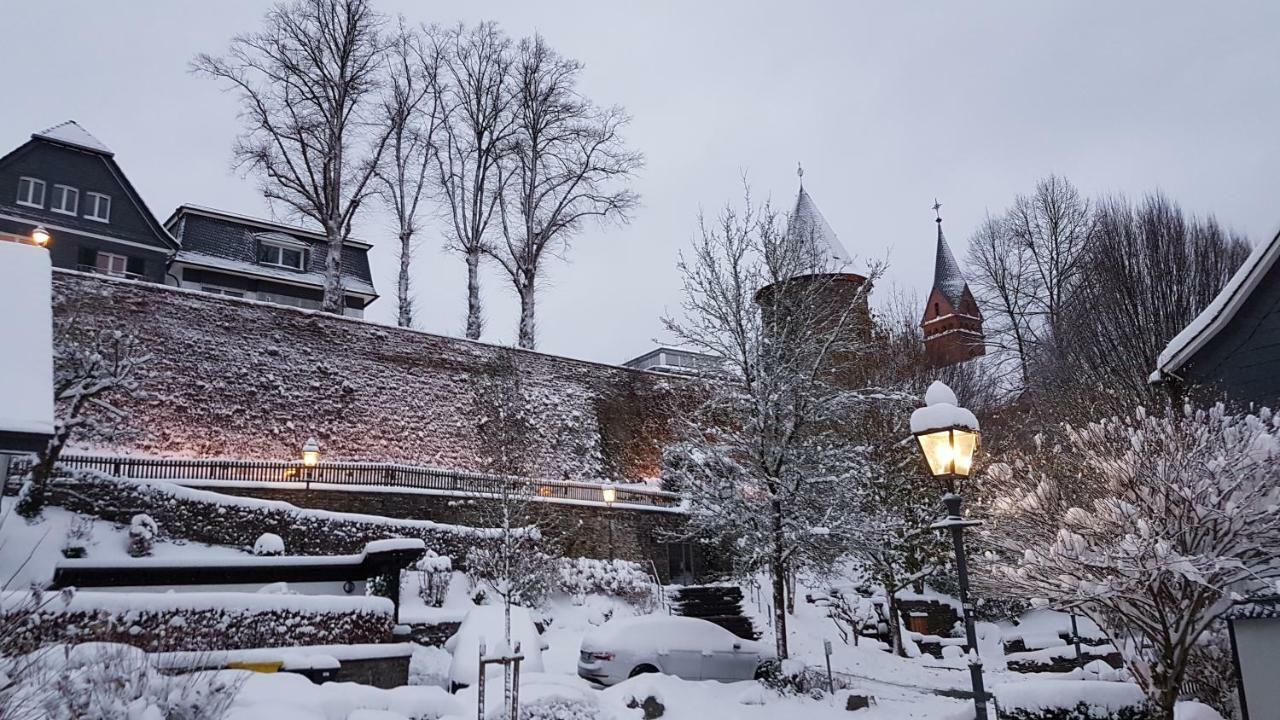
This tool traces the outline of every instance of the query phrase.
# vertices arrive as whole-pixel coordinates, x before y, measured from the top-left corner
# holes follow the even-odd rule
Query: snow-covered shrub
[[[263,533],[256,540],[253,547],[253,554],[259,556],[279,556],[284,554],[285,550],[285,544],[283,540],[279,535],[272,533]]]
[[[128,553],[133,557],[145,557],[151,555],[154,547],[154,543],[159,531],[156,523],[148,514],[142,513],[133,516],[130,523],[128,546]]]
[[[793,659],[780,660],[770,659],[763,663],[757,673],[759,679],[762,684],[782,695],[802,695],[817,699],[822,697],[828,692],[828,679],[825,673],[809,667],[799,660]],[[834,677],[832,683],[835,690],[845,689],[848,685],[840,677]]]
[[[132,720],[217,720],[223,716],[239,689],[244,677],[228,673],[199,672],[173,676],[162,675],[154,669],[142,651],[125,645],[101,643],[50,646],[26,655],[0,657],[0,676],[8,679],[0,688],[0,720],[79,720],[83,718],[118,718]]]
[[[93,526],[92,518],[80,515],[75,515],[70,524],[62,548],[62,554],[68,559],[84,558],[87,554],[87,549],[92,540]]]
[[[652,597],[654,581],[639,563],[622,560],[603,560],[588,558],[562,558],[559,562],[559,590],[577,598],[593,593],[610,595],[635,603],[641,603]]]
[[[393,629],[392,604],[385,599],[281,594],[229,593],[132,593],[83,592],[34,595],[24,592],[0,592],[0,631],[6,633],[0,643],[0,651],[11,656],[31,652],[44,645],[59,643],[107,642],[125,644],[151,651],[201,651],[237,648],[387,642]]]
[[[558,567],[556,559],[536,548],[536,542],[531,541],[527,553],[521,559],[521,572],[504,576],[501,560],[497,553],[484,545],[476,545],[468,550],[466,558],[468,587],[473,598],[482,604],[488,601],[490,595],[508,596],[513,604],[531,608],[540,607],[556,584]]]
[[[415,569],[419,575],[419,593],[424,603],[432,607],[441,607],[446,599],[453,573],[451,557],[437,555],[429,550],[426,555],[415,564]]]
[[[519,720],[597,720],[600,716],[599,710],[595,705],[581,699],[576,699],[560,696],[553,696],[536,699],[530,702],[522,702],[519,711]],[[490,717],[500,718],[505,716],[498,714]]]
[[[997,685],[994,694],[997,717],[1007,720],[1153,720],[1159,716],[1145,698],[1140,688],[1131,683],[1092,681],[1028,680]]]

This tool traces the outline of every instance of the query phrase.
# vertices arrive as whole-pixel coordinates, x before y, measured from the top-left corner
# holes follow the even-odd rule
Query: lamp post
[[[935,529],[945,529],[951,532],[956,557],[960,596],[969,654],[969,663],[974,699],[976,720],[987,720],[986,694],[983,686],[982,668],[973,617],[973,606],[968,596],[968,568],[963,536],[965,527],[982,524],[980,520],[964,520],[961,497],[957,492],[957,482],[971,477],[973,457],[979,443],[980,434],[978,420],[969,410],[959,407],[954,393],[942,382],[934,382],[925,394],[926,406],[912,412],[911,429],[925,458],[932,476],[941,484],[947,516],[930,526]]]
[[[32,231],[30,235],[32,244],[41,247],[46,247],[52,238],[51,234],[41,225],[37,225]]]
[[[314,437],[310,437],[304,444],[302,448],[302,461],[304,468],[306,485],[308,489],[315,468],[318,464],[320,457],[320,447],[318,442]]]
[[[612,508],[613,504],[616,500],[616,488],[612,482],[607,482],[602,485],[601,490],[602,498],[606,505],[607,509],[606,515],[607,519],[608,533],[609,558],[612,562],[615,558],[613,533],[612,512]]]

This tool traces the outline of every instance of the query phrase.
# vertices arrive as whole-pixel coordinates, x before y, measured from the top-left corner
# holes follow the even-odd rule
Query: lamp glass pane
[[[307,450],[303,452],[303,462],[305,466],[311,467],[318,464],[319,456],[319,451]]]
[[[945,475],[951,473],[951,466],[953,453],[950,430],[940,430],[916,436],[929,465],[930,471],[934,476]]]
[[[953,437],[952,448],[954,463],[954,473],[961,477],[968,477],[971,472],[973,458],[976,450],[979,434],[965,429],[956,429],[952,431]]]

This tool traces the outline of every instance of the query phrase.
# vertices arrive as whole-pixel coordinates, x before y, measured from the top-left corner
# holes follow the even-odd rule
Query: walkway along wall
[[[144,398],[124,403],[123,433],[107,445],[92,437],[74,437],[75,447],[125,454],[262,459],[295,459],[306,438],[319,438],[325,459],[399,462],[485,472],[500,472],[479,436],[486,414],[479,392],[503,352],[509,353],[520,376],[523,401],[532,421],[525,475],[550,479],[639,481],[658,477],[662,448],[671,439],[673,415],[697,392],[696,381],[457,339],[285,307],[67,271],[54,272],[54,319],[83,340],[99,332],[119,330],[135,335],[151,359],[139,372]]]

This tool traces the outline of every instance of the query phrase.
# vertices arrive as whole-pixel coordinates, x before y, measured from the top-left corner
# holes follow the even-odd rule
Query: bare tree
[[[119,331],[104,331],[88,342],[76,339],[74,312],[70,319],[59,321],[53,346],[54,372],[55,427],[53,435],[32,466],[17,509],[19,513],[28,518],[38,515],[45,505],[47,487],[63,449],[74,433],[88,439],[108,439],[117,429],[115,422],[126,414],[116,403],[140,394],[138,369],[151,360],[134,337]]]
[[[406,27],[402,17],[388,48],[387,92],[383,102],[383,119],[389,131],[388,146],[376,175],[382,197],[395,216],[399,246],[399,269],[397,287],[397,324],[402,327],[413,326],[413,307],[410,272],[418,226],[420,204],[432,181],[430,170],[436,150],[436,134],[444,115],[439,80],[439,46],[434,40],[424,43],[422,35]]]
[[[511,43],[494,22],[484,22],[469,30],[462,26],[439,32],[442,91],[445,113],[441,129],[445,135],[436,156],[437,180],[444,198],[451,231],[449,248],[464,255],[468,272],[466,334],[469,339],[479,339],[484,328],[479,283],[479,268],[487,236],[502,193],[499,165],[509,144],[514,118],[510,111],[511,97],[508,86],[512,55]]]
[[[1029,269],[1030,261],[1025,248],[1007,232],[1004,220],[988,216],[971,238],[969,243],[968,262],[973,274],[971,286],[984,315],[984,336],[992,354],[1008,361],[1016,368],[1020,388],[1030,383],[1030,361],[1035,338],[1031,310],[1034,300],[1034,279]]]
[[[485,251],[508,273],[520,302],[518,346],[532,350],[536,344],[535,292],[543,271],[543,256],[564,253],[570,237],[577,233],[588,218],[627,220],[639,197],[625,185],[643,162],[641,155],[627,150],[619,133],[629,119],[620,107],[598,109],[578,93],[577,85],[582,63],[556,54],[541,35],[519,41],[511,71],[513,127],[509,146],[499,167],[503,173],[501,201],[502,241],[488,244]]]
[[[1098,203],[1093,237],[1079,280],[1069,299],[1060,330],[1064,339],[1056,378],[1045,378],[1065,390],[1072,386],[1096,395],[1113,412],[1121,412],[1133,403],[1155,401],[1148,377],[1166,343],[1186,326],[1214,299],[1251,251],[1245,239],[1222,228],[1212,217],[1203,220],[1186,216],[1179,206],[1158,192],[1136,204],[1119,195]]]
[[[865,449],[851,442],[845,427],[871,398],[838,383],[855,375],[848,366],[865,359],[871,336],[865,332],[865,296],[881,269],[873,264],[868,281],[851,294],[842,293],[826,252],[811,234],[787,232],[769,205],[755,206],[748,191],[743,211],[727,206],[713,224],[703,220],[690,258],[682,257],[678,266],[684,278],[683,318],[665,318],[666,329],[683,345],[725,358],[731,376],[708,385],[706,401],[684,421],[681,450],[667,453],[664,477],[689,494],[689,533],[729,548],[740,574],[767,570],[772,575],[772,605],[778,657],[787,658],[787,578],[799,571],[828,569],[841,552],[836,538],[857,533],[857,517],[845,504],[866,467]]]
[[[380,34],[384,19],[370,8],[369,0],[297,0],[275,5],[266,15],[263,30],[234,37],[226,57],[199,54],[193,62],[194,71],[225,82],[240,94],[245,130],[234,147],[236,163],[260,173],[262,193],[271,201],[283,203],[291,215],[317,222],[326,236],[322,311],[343,313],[345,301],[341,280],[343,244],[349,238],[354,217],[373,190],[371,181],[388,139],[388,128],[374,118],[381,78],[384,41]]]

